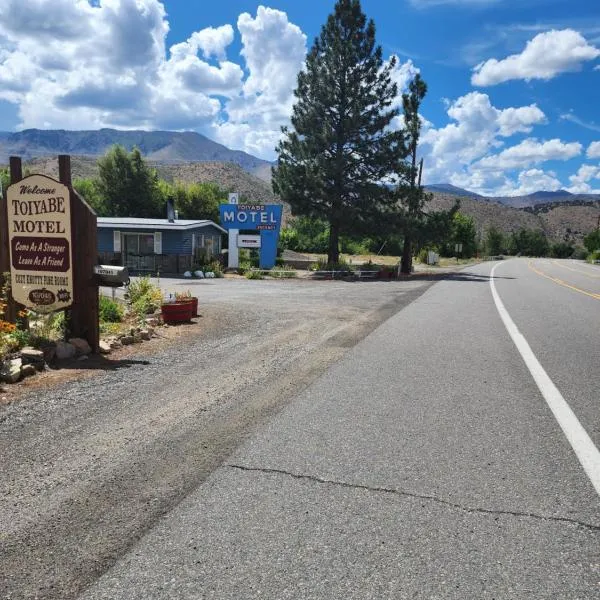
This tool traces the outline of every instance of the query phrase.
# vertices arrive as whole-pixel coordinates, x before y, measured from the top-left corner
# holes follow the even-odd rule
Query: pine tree
[[[278,147],[278,165],[273,170],[273,190],[290,204],[294,214],[324,219],[329,225],[328,262],[339,262],[339,235],[365,232],[381,217],[381,211],[391,200],[389,189],[382,182],[391,182],[397,176],[406,153],[402,131],[391,128],[392,121],[400,112],[393,106],[398,90],[390,76],[395,64],[394,58],[384,65],[381,47],[375,45],[375,24],[363,14],[359,0],[339,0],[307,57],[305,70],[300,72],[290,129],[283,128],[284,136]]]
[[[398,186],[398,190],[400,205],[403,210],[403,230],[404,240],[401,264],[401,272],[407,274],[412,271],[412,246],[419,231],[425,223],[426,217],[423,212],[424,205],[432,197],[424,191],[420,178],[420,172],[422,168],[417,166],[417,154],[421,128],[421,122],[419,114],[420,105],[427,92],[427,86],[418,73],[409,85],[408,93],[403,93],[403,108],[406,131],[406,140],[408,151],[408,162],[401,171],[404,179],[403,184]]]

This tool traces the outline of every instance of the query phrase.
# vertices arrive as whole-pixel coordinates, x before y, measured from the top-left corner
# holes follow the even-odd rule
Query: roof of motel
[[[153,229],[178,231],[202,228],[203,227],[212,226],[225,233],[227,232],[219,225],[210,220],[183,220],[177,219],[173,221],[166,219],[133,218],[127,217],[98,217],[97,222],[98,227],[102,228],[145,229]]]

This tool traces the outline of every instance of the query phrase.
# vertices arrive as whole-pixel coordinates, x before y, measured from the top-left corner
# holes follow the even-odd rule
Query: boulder
[[[24,364],[21,369],[21,374],[23,378],[35,375],[37,371],[36,367],[32,364]]]
[[[62,341],[58,341],[56,345],[56,358],[60,360],[66,359],[73,358],[77,352],[75,346],[70,343]]]
[[[109,354],[111,351],[111,345],[108,341],[102,340],[100,340],[99,345],[99,350],[101,354]]]
[[[85,339],[81,338],[69,338],[69,343],[75,347],[77,353],[85,355],[90,354],[92,350],[89,344]]]
[[[55,343],[51,343],[48,345],[43,347],[42,350],[44,355],[44,359],[46,363],[51,363],[54,359],[56,355],[56,345]]]
[[[148,330],[149,329],[142,329],[139,333],[140,336],[142,340],[146,341],[150,340],[151,335],[150,334]]]
[[[9,383],[15,383],[19,380],[21,376],[22,364],[22,358],[16,358],[9,360],[3,362],[0,368],[0,377],[4,382]]]
[[[135,341],[134,336],[130,335],[126,335],[122,337],[121,336],[120,342],[121,340],[122,345],[130,345],[135,343]]]
[[[25,347],[21,349],[20,354],[22,359],[25,364],[42,365],[42,369],[45,361],[44,351],[40,350],[30,347]]]

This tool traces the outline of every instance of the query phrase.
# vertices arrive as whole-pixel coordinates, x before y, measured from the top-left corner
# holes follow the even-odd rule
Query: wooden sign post
[[[44,175],[33,175],[23,178],[20,158],[10,157],[11,183],[2,202],[0,213],[0,269],[2,273],[10,272],[10,296],[5,318],[15,323],[16,311],[24,307],[42,313],[66,310],[67,337],[80,337],[87,340],[93,351],[98,352],[99,334],[98,288],[94,276],[97,252],[96,214],[72,188],[69,156],[61,155],[59,159],[59,182]]]

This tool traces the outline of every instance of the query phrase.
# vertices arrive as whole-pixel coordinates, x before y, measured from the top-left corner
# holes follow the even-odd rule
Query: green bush
[[[296,278],[296,271],[287,269],[283,266],[277,266],[277,265],[271,269],[268,273],[269,276],[276,278]]]
[[[329,263],[325,260],[319,260],[315,265],[314,270],[339,271],[353,271],[354,267],[348,263],[343,260],[339,260],[338,262],[334,263]]]
[[[124,310],[120,304],[105,296],[101,295],[99,298],[99,309],[100,321],[104,322],[117,323],[121,322],[123,319]]]
[[[596,261],[600,261],[600,248],[599,250],[595,250],[595,251],[590,253],[587,259],[589,263],[590,262],[593,263]]]
[[[428,256],[428,250],[424,248],[419,251],[419,252],[416,258],[417,258],[418,262],[422,264],[427,264]]]
[[[151,282],[148,276],[144,276],[131,282],[125,295],[127,301],[130,309],[138,318],[142,319],[148,314],[155,312],[161,305],[163,300],[161,290]]]
[[[587,250],[584,248],[580,246],[576,247],[575,247],[574,251],[571,257],[572,258],[578,260],[584,260],[587,258],[588,254]]]
[[[263,273],[259,270],[251,270],[253,269],[249,270],[245,273],[245,277],[250,280],[260,280],[264,279]]]

